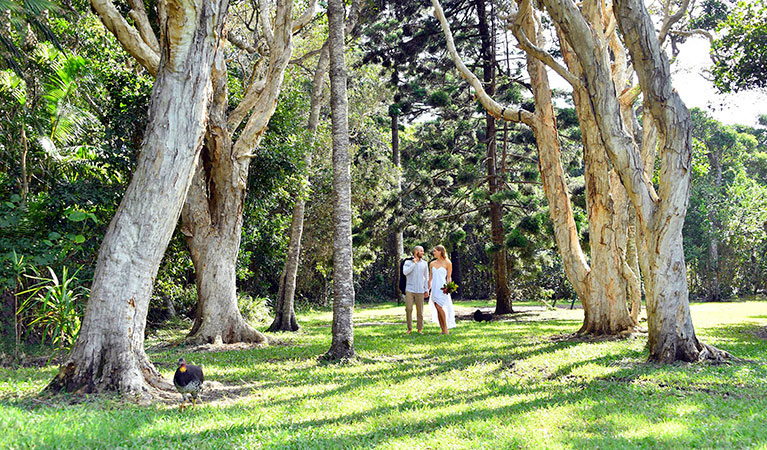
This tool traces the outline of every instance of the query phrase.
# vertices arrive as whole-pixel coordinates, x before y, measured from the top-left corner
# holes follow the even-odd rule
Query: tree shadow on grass
[[[467,447],[475,437],[497,448],[529,446],[542,442],[548,446],[584,448],[644,447],[679,448],[711,445],[717,441],[723,446],[738,446],[742,437],[752,444],[766,441],[767,437],[754,426],[753,421],[766,419],[763,410],[758,408],[751,422],[742,421],[738,412],[753,410],[760,403],[752,401],[745,405],[702,392],[679,396],[662,386],[625,383],[625,379],[634,379],[633,369],[623,369],[615,374],[618,381],[596,379],[576,387],[547,384],[536,386],[505,385],[500,390],[453,398],[434,398],[426,403],[406,399],[391,405],[378,405],[351,413],[322,418],[300,417],[298,421],[287,417],[277,423],[263,424],[246,423],[208,427],[203,431],[195,430],[194,422],[207,416],[205,411],[192,411],[185,419],[174,411],[155,411],[157,421],[188,421],[190,426],[177,426],[174,430],[147,431],[124,437],[137,445],[186,443],[198,449],[204,443],[216,440],[214,445],[226,445],[219,440],[234,442],[237,437],[256,436],[262,448],[364,448],[390,444],[404,438],[416,437],[437,438],[441,431],[452,428],[460,440],[453,442],[457,447]],[[548,440],[537,441],[526,435],[527,429],[514,430],[514,425],[542,419],[540,412],[559,409],[578,408],[578,415],[574,422],[554,423],[540,422],[537,427],[547,429]],[[98,433],[109,432],[103,420],[94,428],[59,437],[58,443],[65,448],[100,444]],[[502,437],[489,436],[478,424],[498,420],[512,428]],[[523,397],[533,397],[529,400],[511,401],[502,406],[492,407],[486,405],[488,399]],[[242,407],[229,406],[216,411],[222,417],[236,417],[243,414]],[[425,411],[446,410],[422,419],[412,419],[412,414]],[[711,440],[711,422],[728,433],[720,433]],[[141,416],[135,423],[136,430],[152,424]],[[120,420],[121,413],[104,419]],[[655,423],[663,425],[658,429],[652,429]],[[277,407],[270,402],[266,407]]]
[[[252,398],[248,405],[207,404],[186,414],[169,409],[147,408],[108,402],[30,407],[22,402],[0,402],[9,412],[30,421],[27,429],[28,446],[52,444],[61,448],[82,448],[112,446],[187,448],[223,448],[257,436],[259,446],[267,448],[354,448],[379,446],[420,435],[437,442],[441,430],[458,428],[457,446],[469,446],[474,438],[497,448],[531,446],[541,442],[513,429],[513,424],[540,419],[539,411],[575,408],[586,423],[540,423],[554,433],[551,441],[542,441],[549,446],[582,447],[659,447],[674,448],[711,445],[719,441],[723,447],[767,442],[764,432],[755,431],[753,421],[765,422],[763,386],[732,386],[751,395],[725,396],[721,389],[680,389],[677,380],[693,379],[681,387],[698,386],[709,377],[734,378],[736,368],[699,365],[659,366],[643,363],[644,352],[625,348],[596,358],[582,358],[560,367],[541,379],[526,380],[502,378],[495,372],[475,392],[453,392],[443,386],[427,399],[404,399],[350,413],[320,418],[305,417],[299,410],[304,401],[334,402],[353,397],[358,390],[397,386],[412,379],[426,379],[480,364],[504,365],[588,343],[532,340],[526,330],[514,330],[521,343],[507,342],[490,354],[476,353],[482,339],[497,340],[511,334],[498,328],[463,338],[469,345],[453,348],[454,341],[424,341],[425,352],[386,357],[382,355],[362,356],[356,364],[333,369],[314,365],[291,372],[268,373],[252,370],[248,379],[257,384],[247,390],[287,387],[298,389],[308,383],[335,384],[331,389],[281,398]],[[705,330],[711,336],[721,333],[738,345],[753,345],[736,325]],[[487,435],[479,423],[498,419],[512,426],[502,439]],[[588,364],[619,369],[591,379],[573,375],[578,369]],[[263,425],[257,422],[258,410],[284,411],[276,423]],[[273,366],[268,350],[249,350],[251,357]],[[712,421],[728,432],[717,434],[714,441],[704,441]],[[426,419],[401,419],[423,410],[441,412]],[[83,414],[62,415],[58,411],[78,407]],[[488,401],[508,399],[504,406],[488,407]],[[248,361],[247,355],[228,355],[235,361]],[[164,423],[173,423],[172,429],[153,429]],[[744,413],[752,415],[749,424],[740,420]],[[375,332],[359,341],[381,338]],[[653,430],[653,422],[663,423],[663,429]],[[211,415],[221,418],[202,426]],[[129,424],[116,429],[114,423]],[[402,365],[413,367],[403,373]]]

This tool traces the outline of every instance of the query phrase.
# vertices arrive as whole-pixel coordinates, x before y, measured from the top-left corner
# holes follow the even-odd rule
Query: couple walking
[[[423,259],[424,251],[423,247],[417,245],[413,250],[413,258],[405,261],[402,272],[407,280],[405,289],[407,330],[408,335],[412,332],[412,311],[415,303],[417,320],[417,332],[422,334],[423,326],[423,308],[425,299],[430,299],[428,304],[430,309],[432,322],[440,324],[441,334],[449,334],[449,328],[455,327],[455,316],[451,297],[449,293],[444,293],[442,289],[451,280],[452,270],[452,265],[443,246],[438,244],[432,251],[434,258],[429,264]]]

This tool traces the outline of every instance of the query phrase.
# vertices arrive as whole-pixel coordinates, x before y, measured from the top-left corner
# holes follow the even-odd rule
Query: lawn
[[[752,361],[725,365],[689,365],[655,366],[646,363],[646,335],[614,341],[579,342],[560,339],[563,334],[576,331],[582,319],[582,310],[547,310],[531,306],[507,320],[488,323],[460,321],[450,336],[439,336],[437,326],[428,322],[425,335],[404,335],[404,308],[393,305],[359,306],[355,314],[355,344],[359,359],[347,364],[327,364],[318,359],[330,345],[330,311],[310,311],[299,315],[302,332],[277,335],[285,344],[235,351],[194,353],[184,347],[163,345],[168,335],[150,337],[148,346],[152,359],[170,379],[178,356],[203,366],[212,387],[195,409],[180,411],[174,403],[141,406],[113,398],[92,398],[85,401],[64,397],[41,399],[36,396],[55,373],[55,367],[0,369],[0,448],[159,448],[210,449],[251,448],[758,448],[767,448],[767,342],[758,331],[767,325],[767,302],[692,304],[693,319],[700,339]],[[467,312],[487,302],[458,303],[459,312]]]

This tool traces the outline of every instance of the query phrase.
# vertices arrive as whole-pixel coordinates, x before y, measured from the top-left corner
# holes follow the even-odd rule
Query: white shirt
[[[425,260],[421,259],[417,264],[414,260],[406,260],[403,267],[403,272],[406,276],[407,281],[406,286],[406,292],[419,293],[423,293],[428,291],[428,265]]]

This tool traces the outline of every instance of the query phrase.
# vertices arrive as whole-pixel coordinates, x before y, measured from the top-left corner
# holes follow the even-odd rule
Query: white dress
[[[447,273],[447,269],[442,267],[434,267],[432,270],[432,275],[431,294],[429,302],[429,307],[431,315],[431,321],[435,323],[439,323],[437,310],[435,306],[435,302],[442,308],[445,313],[446,317],[447,328],[452,328],[456,326],[454,309],[450,294],[444,294],[441,288],[446,284]]]

